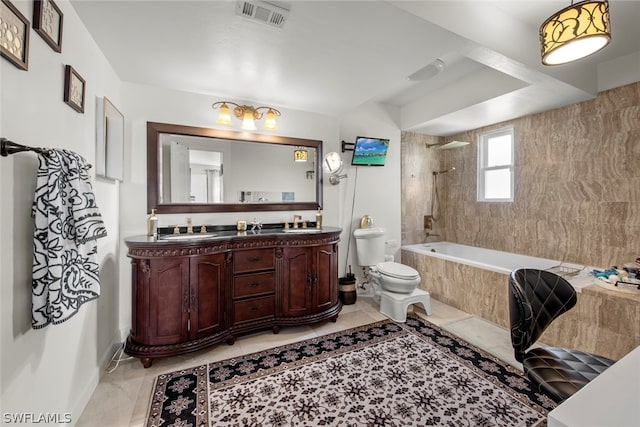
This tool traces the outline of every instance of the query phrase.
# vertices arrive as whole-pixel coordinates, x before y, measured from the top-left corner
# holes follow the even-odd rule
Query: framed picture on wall
[[[64,102],[80,113],[84,113],[86,82],[72,66],[66,64],[65,71],[64,96]]]
[[[121,112],[110,102],[108,98],[97,98],[96,113],[97,118],[96,129],[96,157],[95,162],[96,172],[96,176],[122,181],[123,177],[124,130],[124,118]]]
[[[22,70],[28,70],[28,59],[29,37],[30,23],[16,8],[9,0],[2,0],[0,4],[0,55],[8,60]]]
[[[51,0],[34,0],[34,6],[33,27],[36,31],[54,51],[61,53],[63,25],[63,14],[57,5]]]

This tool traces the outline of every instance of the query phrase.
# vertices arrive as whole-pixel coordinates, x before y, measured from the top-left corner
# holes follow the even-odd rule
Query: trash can
[[[355,275],[349,275],[346,277],[340,277],[338,289],[339,289],[339,297],[344,305],[350,305],[355,303],[357,298],[356,289],[356,280]]]

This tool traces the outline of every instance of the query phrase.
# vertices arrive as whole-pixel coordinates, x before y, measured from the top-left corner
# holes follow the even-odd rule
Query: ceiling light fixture
[[[273,131],[278,129],[276,117],[281,115],[280,111],[271,107],[262,106],[257,108],[247,105],[239,105],[235,103],[227,101],[221,101],[213,103],[211,108],[220,110],[216,122],[221,125],[228,126],[233,126],[229,104],[234,106],[233,115],[237,118],[242,120],[241,127],[244,130],[253,131],[257,129],[255,122],[265,116],[264,129]],[[260,110],[266,110],[266,113],[261,112]]]
[[[545,21],[540,28],[540,35],[542,63],[546,65],[556,65],[571,62],[583,58],[596,52],[608,45],[611,39],[609,12],[609,5],[607,0],[600,1],[585,0],[567,7],[559,11]]]

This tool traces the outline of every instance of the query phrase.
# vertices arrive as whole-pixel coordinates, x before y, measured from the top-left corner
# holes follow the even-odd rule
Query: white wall
[[[119,206],[119,188],[117,183],[98,181],[94,184],[96,199],[106,223],[109,237],[98,240],[99,260],[101,265],[102,295],[98,300],[84,304],[76,315],[64,323],[37,330],[31,329],[31,276],[33,223],[30,213],[34,190],[37,159],[35,153],[20,153],[0,159],[0,254],[1,272],[0,276],[1,414],[16,413],[70,413],[72,421],[76,421],[95,387],[106,358],[111,356],[113,340],[119,338],[118,312]],[[30,29],[29,71],[20,70],[4,59],[0,59],[0,136],[25,145],[69,149],[77,152],[93,163],[95,154],[95,111],[96,97],[107,96],[117,106],[121,106],[121,83],[67,1],[56,0],[64,15],[64,29],[62,53],[55,53],[34,30]],[[71,64],[87,82],[85,114],[78,113],[63,102],[64,64]],[[13,0],[13,4],[31,21],[33,14],[33,2]]]
[[[341,153],[348,177],[340,182],[341,196],[340,202],[341,224],[343,230],[339,269],[341,277],[347,272],[350,264],[354,274],[361,276],[362,269],[358,264],[355,254],[355,242],[351,233],[360,226],[360,220],[363,215],[371,215],[374,221],[374,226],[384,228],[386,232],[385,239],[390,245],[398,247],[393,254],[399,262],[399,246],[401,241],[401,159],[400,152],[401,132],[398,124],[400,119],[399,109],[391,106],[369,103],[343,116],[340,127],[341,139],[348,143],[354,143],[357,136],[391,139],[384,167],[374,166],[351,166],[352,151]]]

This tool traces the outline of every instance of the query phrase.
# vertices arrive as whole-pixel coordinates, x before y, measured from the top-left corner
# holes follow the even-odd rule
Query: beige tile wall
[[[444,138],[433,137],[406,132],[402,133],[402,244],[424,242],[423,215],[431,213],[434,170],[456,167],[457,171],[438,176],[441,213],[432,232],[441,235],[434,240],[445,240],[511,252],[604,267],[631,261],[640,256],[640,82],[601,93],[596,99]],[[480,203],[476,201],[476,174],[477,138],[480,133],[506,127],[514,126],[516,141],[515,164],[515,201],[511,203]],[[472,142],[468,146],[451,150],[428,149],[425,145],[454,139]]]
[[[418,243],[425,241],[425,232],[423,226],[423,216],[431,214],[431,205],[433,186],[433,172],[440,166],[434,148],[427,148],[427,145],[439,143],[438,137],[406,132],[401,134],[401,163],[402,208],[401,212],[402,220],[401,228],[403,244]]]

